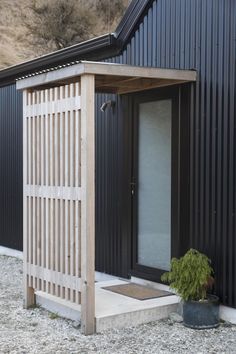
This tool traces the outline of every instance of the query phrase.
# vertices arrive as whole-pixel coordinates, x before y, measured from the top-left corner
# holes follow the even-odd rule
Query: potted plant
[[[183,299],[183,322],[185,326],[196,329],[216,328],[219,324],[219,299],[217,296],[209,294],[214,283],[213,270],[210,264],[211,263],[207,256],[194,249],[190,249],[184,256],[179,259],[173,258],[171,261],[171,270],[162,275],[161,280],[170,284],[170,287]]]

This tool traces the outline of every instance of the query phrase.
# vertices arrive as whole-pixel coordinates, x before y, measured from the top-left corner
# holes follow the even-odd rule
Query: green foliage
[[[190,300],[194,300],[196,301],[206,299],[207,291],[213,284],[213,276],[212,278],[213,270],[210,265],[210,261],[207,256],[191,248],[184,256],[179,259],[172,258],[171,263],[171,268],[170,272],[167,272],[162,275],[161,280],[170,284],[170,287],[175,290],[180,297],[185,301]]]
[[[49,318],[53,320],[59,318],[59,315],[56,313],[52,313],[52,312],[49,314]]]

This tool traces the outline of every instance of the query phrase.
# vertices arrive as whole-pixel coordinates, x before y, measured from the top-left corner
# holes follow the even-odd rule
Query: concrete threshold
[[[114,279],[97,282],[95,286],[96,332],[101,332],[108,329],[128,327],[159,320],[167,317],[172,312],[177,311],[179,299],[176,295],[169,296],[140,301],[136,299],[122,295],[103,289],[103,287],[122,284],[126,284],[128,282],[118,279]],[[62,317],[76,321],[80,321],[81,307],[73,303],[45,293],[41,291],[36,291],[36,303],[49,311],[57,314]]]

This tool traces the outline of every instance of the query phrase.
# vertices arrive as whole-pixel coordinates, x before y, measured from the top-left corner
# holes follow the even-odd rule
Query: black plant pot
[[[183,304],[183,322],[185,326],[195,329],[207,329],[214,328],[218,327],[219,323],[219,298],[214,295],[208,295],[207,300],[201,301],[185,301]]]

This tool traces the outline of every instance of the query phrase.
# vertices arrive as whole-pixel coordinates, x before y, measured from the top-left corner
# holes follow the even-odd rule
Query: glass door
[[[171,251],[171,112],[172,101],[169,99],[143,103],[139,104],[138,155],[138,181],[136,189],[138,196],[137,230],[138,234],[138,263],[141,265],[165,270],[169,270]]]
[[[158,99],[153,99],[145,97],[135,101],[136,107],[134,116],[133,175],[132,184],[133,206],[133,273],[134,275],[159,281],[161,274],[165,271],[170,269],[170,262],[172,255],[173,246],[175,242],[174,238],[175,230],[172,230],[173,224],[173,204],[176,175],[177,173],[176,168],[175,157],[178,161],[178,112],[176,115],[177,102],[176,98],[170,97],[165,97]]]

